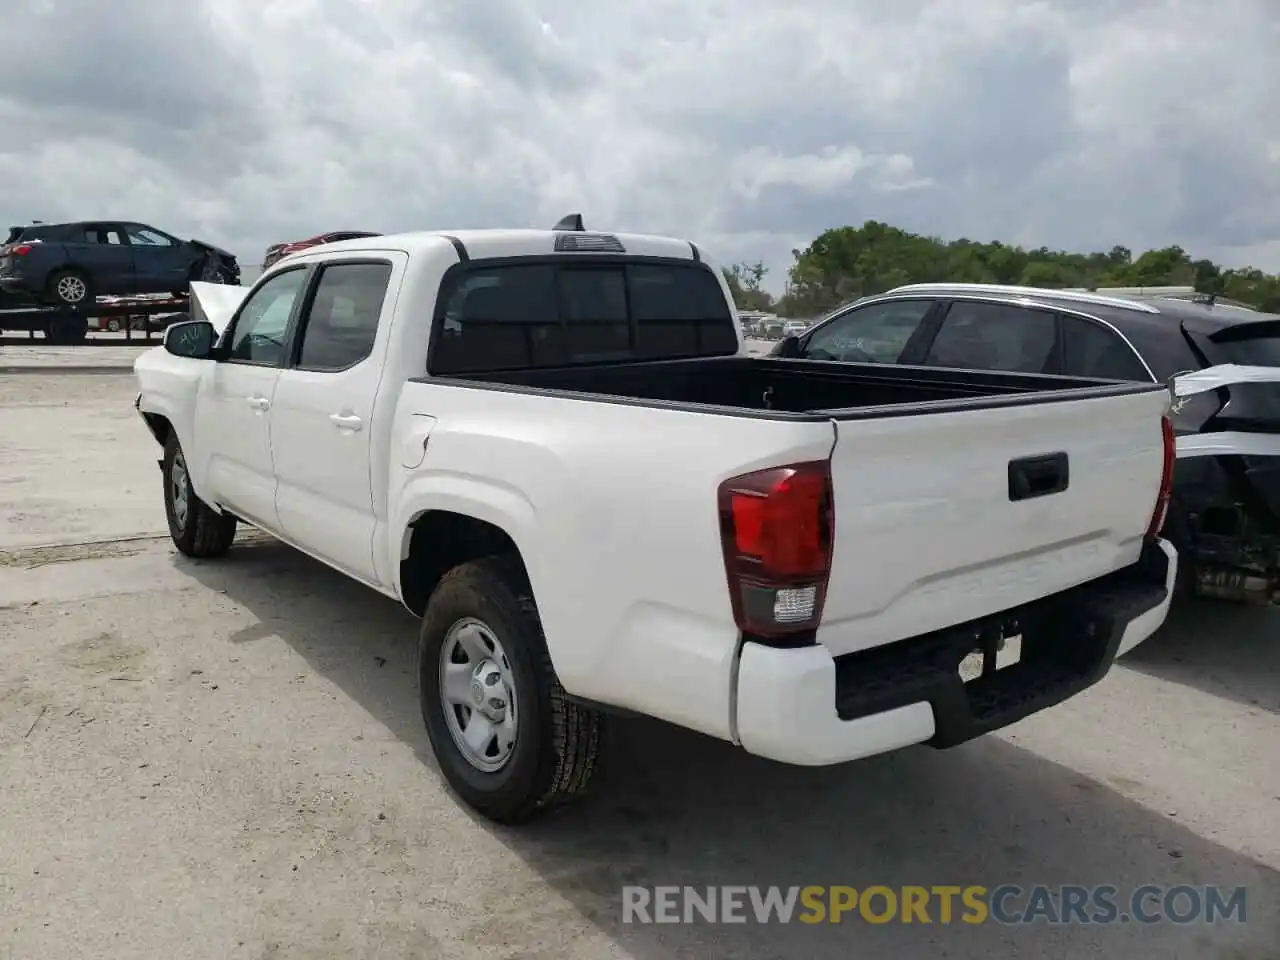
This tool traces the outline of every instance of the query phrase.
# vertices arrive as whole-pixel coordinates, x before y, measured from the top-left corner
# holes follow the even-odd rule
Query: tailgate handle
[[[1010,461],[1008,466],[1009,501],[1017,501],[1059,493],[1067,489],[1069,484],[1069,461],[1065,451],[1050,454],[1023,458]]]

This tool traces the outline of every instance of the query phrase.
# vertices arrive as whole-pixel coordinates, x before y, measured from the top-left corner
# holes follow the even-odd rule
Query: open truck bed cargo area
[[[582,394],[582,399],[610,402],[633,402],[676,409],[692,405],[717,413],[789,420],[823,420],[895,416],[1105,398],[1164,391],[1155,385],[1126,383],[1057,376],[868,364],[830,364],[814,361],[734,356],[500,371],[452,375],[447,378],[472,387],[551,395]]]

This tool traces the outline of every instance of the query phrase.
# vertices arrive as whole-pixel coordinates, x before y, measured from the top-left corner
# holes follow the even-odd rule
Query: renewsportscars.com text
[[[1247,888],[1150,884],[1125,892],[1114,886],[1038,885],[1031,886],[1003,885],[990,888],[981,885],[887,886],[708,886],[623,887],[623,923],[798,923],[813,924],[855,922],[875,924],[1022,924],[1079,925],[1246,922]]]

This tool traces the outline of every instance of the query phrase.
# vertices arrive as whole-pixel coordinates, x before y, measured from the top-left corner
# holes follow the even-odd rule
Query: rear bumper
[[[1163,539],[1147,547],[1140,562],[1117,573],[995,617],[838,658],[820,646],[781,650],[748,641],[743,647],[737,682],[737,739],[752,754],[796,765],[825,765],[857,759],[920,743],[946,748],[1000,728],[1071,697],[1102,679],[1114,661],[1154,633],[1167,617],[1177,571],[1177,552]],[[960,680],[959,662],[976,647],[983,631],[1016,625],[1023,637],[1021,662],[966,684]]]

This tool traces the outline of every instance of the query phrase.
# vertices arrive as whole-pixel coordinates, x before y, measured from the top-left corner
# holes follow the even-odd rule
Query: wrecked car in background
[[[346,240],[376,237],[382,234],[375,232],[353,231],[336,231],[318,235],[302,240],[274,244],[268,247],[264,255],[262,266],[264,270],[285,256],[314,246]]]
[[[1163,533],[1181,553],[1179,587],[1185,592],[1231,600],[1274,603],[1280,599],[1280,317],[1205,299],[1194,301],[982,284],[936,283],[900,287],[841,308],[798,337],[787,337],[774,348],[773,357],[860,363],[886,363],[1173,383],[1177,462],[1173,495]]]
[[[241,271],[234,255],[202,241],[181,239],[143,223],[120,221],[86,221],[54,224],[45,223],[11,227],[5,244],[0,247],[0,290],[14,297],[26,297],[48,304],[79,309],[93,304],[99,296],[166,293],[180,296],[188,293],[190,281],[239,284]]]

